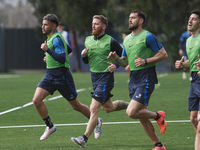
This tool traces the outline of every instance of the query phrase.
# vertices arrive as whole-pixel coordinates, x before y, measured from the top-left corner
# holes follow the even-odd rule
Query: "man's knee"
[[[33,97],[32,101],[33,103],[36,107],[42,103],[44,102],[39,98],[35,97]]]
[[[112,111],[112,109],[103,107],[101,108],[107,113],[113,112]]]
[[[137,119],[137,114],[131,111],[127,110],[126,109],[126,113],[130,118]]]
[[[81,103],[77,102],[72,104],[71,105],[73,109],[73,110],[78,111],[80,111],[81,107]]]
[[[192,124],[197,125],[198,124],[198,120],[197,117],[191,116],[190,115],[190,119],[192,123]]]

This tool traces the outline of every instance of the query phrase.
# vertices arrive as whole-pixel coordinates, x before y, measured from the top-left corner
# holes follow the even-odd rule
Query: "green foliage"
[[[141,10],[147,14],[147,21],[144,27],[157,36],[160,37],[160,35],[165,37],[160,39],[162,44],[163,44],[168,53],[172,56],[173,60],[177,59],[178,55],[179,46],[179,40],[182,33],[183,32],[187,30],[187,23],[190,12],[195,9],[200,9],[200,1],[196,0],[186,0],[182,1],[176,0],[171,1],[165,0],[142,0],[138,1],[129,1],[126,6],[126,10],[128,14],[132,10],[136,9]]]
[[[85,1],[81,0],[50,0],[46,1],[38,0],[29,0],[35,8],[35,14],[40,22],[42,22],[42,17],[48,13],[55,13],[59,17],[61,21],[65,22],[68,26],[78,31],[82,35],[88,34],[91,30],[92,15],[101,14],[105,15],[108,19],[110,24],[112,24],[115,31],[120,32],[124,31],[128,29],[128,18],[131,11],[136,9],[141,10],[147,14],[147,21],[143,28],[148,30],[157,36],[165,48],[168,53],[172,58],[172,62],[179,58],[178,53],[179,47],[178,47],[181,34],[187,29],[187,22],[190,12],[195,9],[200,9],[200,0],[183,0],[185,1],[175,0],[171,1],[165,0],[106,0],[89,0]]]

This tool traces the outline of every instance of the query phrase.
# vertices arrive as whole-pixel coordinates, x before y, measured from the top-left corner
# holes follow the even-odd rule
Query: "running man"
[[[188,59],[186,51],[186,42],[189,36],[191,36],[191,34],[188,30],[183,33],[182,34],[180,38],[179,47],[179,54],[180,56],[184,56],[184,61],[187,61]],[[186,79],[186,75],[187,69],[186,70],[184,67],[183,72],[182,78],[185,79]]]
[[[146,19],[146,14],[141,11],[135,10],[130,13],[129,18],[129,29],[132,33],[125,37],[123,44],[123,50],[122,57],[119,58],[116,54],[116,52],[110,52],[108,58],[116,61],[120,66],[126,67],[128,63],[131,71],[129,82],[129,95],[131,100],[126,111],[127,115],[131,118],[135,119],[139,119],[140,122],[144,130],[156,147],[152,150],[167,150],[162,144],[155,133],[155,129],[150,119],[156,120],[158,125],[160,128],[161,135],[165,133],[167,126],[165,119],[165,111],[152,112],[148,110],[148,105],[150,97],[154,89],[156,83],[158,82],[155,68],[157,65],[157,63],[167,58],[168,56],[164,48],[154,35],[141,27],[143,25]]]
[[[52,122],[49,116],[47,108],[43,101],[44,98],[51,94],[52,95],[57,89],[63,97],[68,100],[68,101],[73,108],[74,110],[78,111],[83,114],[83,115],[89,119],[90,117],[90,112],[89,107],[79,102],[77,95],[73,78],[69,70],[70,65],[68,55],[71,51],[70,47],[67,45],[62,35],[56,29],[58,25],[59,20],[55,14],[47,14],[47,15],[43,17],[42,28],[42,30],[43,34],[47,35],[47,41],[41,44],[41,49],[46,53],[46,57],[44,57],[44,61],[45,61],[47,65],[47,69],[46,74],[38,85],[35,92],[33,99],[34,106],[46,125],[46,128],[44,133],[40,138],[40,140],[44,140],[48,138],[50,135],[56,131],[56,127]]]
[[[98,139],[102,132],[101,126],[99,124],[99,129],[97,130],[98,126],[96,126],[98,121],[102,123],[102,119],[98,119],[100,106],[102,107],[106,113],[126,109],[129,103],[121,100],[117,100],[112,103],[112,96],[111,91],[114,86],[114,72],[118,66],[117,64],[112,64],[115,62],[111,60],[108,62],[107,58],[108,54],[112,51],[116,51],[119,56],[122,52],[122,48],[118,42],[109,35],[105,34],[105,30],[108,24],[107,18],[102,15],[94,15],[92,23],[92,36],[88,36],[85,41],[85,48],[81,54],[85,63],[89,63],[91,73],[93,88],[94,92],[91,93],[92,101],[90,107],[90,113],[91,111],[90,117],[85,133],[81,136],[77,138],[71,137],[71,141],[83,148],[86,147],[88,138],[92,134],[93,130],[99,131],[98,133],[94,132],[95,139]]]
[[[178,69],[183,68],[189,69],[190,67],[192,79],[191,82],[190,90],[188,98],[188,109],[190,112],[190,119],[193,125],[194,130],[196,134],[195,145],[195,150],[200,150],[200,122],[199,124],[200,118],[199,112],[200,110],[200,91],[199,87],[200,83],[200,78],[198,74],[200,64],[199,63],[199,59],[198,55],[200,54],[200,42],[199,44],[200,38],[200,33],[199,35],[200,27],[200,11],[198,10],[193,10],[190,14],[187,27],[191,34],[186,43],[186,50],[188,58],[188,60],[184,62],[183,63],[184,57],[184,55],[181,60],[177,60],[175,63],[175,67]]]

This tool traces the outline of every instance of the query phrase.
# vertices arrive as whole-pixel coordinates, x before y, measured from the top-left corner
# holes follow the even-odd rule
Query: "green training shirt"
[[[64,45],[65,50],[66,54],[66,62],[63,64],[61,64],[61,63],[57,61],[53,58],[46,52],[46,59],[47,69],[50,69],[57,68],[65,66],[66,68],[70,68],[70,64],[68,55],[68,51],[66,43],[63,37],[60,33],[56,33],[54,34],[50,37],[47,39],[47,44],[49,49],[55,52],[55,50],[53,46],[53,42],[52,42],[55,37],[58,36],[60,37]]]
[[[85,41],[85,47],[88,48],[89,48],[88,54],[88,58],[90,70],[92,72],[98,73],[109,72],[108,68],[109,66],[110,65],[106,62],[115,63],[115,61],[108,59],[107,58],[110,52],[111,46],[111,39],[113,39],[112,37],[106,34],[103,37],[97,40],[94,40],[94,36],[88,36]]]
[[[125,37],[124,43],[124,47],[126,51],[128,61],[130,68],[131,71],[144,69],[147,68],[154,66],[157,66],[158,63],[150,63],[146,65],[137,67],[136,66],[134,61],[138,58],[134,57],[137,55],[138,57],[142,59],[146,59],[152,57],[156,54],[152,49],[147,47],[146,42],[146,35],[148,32],[148,31],[143,29],[139,34],[133,37],[132,36],[130,33],[127,37]]]
[[[190,64],[190,70],[193,71],[199,71],[195,65],[192,63],[199,61],[198,54],[200,54],[200,34],[199,34],[195,37],[190,36],[187,40],[186,45],[186,50]]]

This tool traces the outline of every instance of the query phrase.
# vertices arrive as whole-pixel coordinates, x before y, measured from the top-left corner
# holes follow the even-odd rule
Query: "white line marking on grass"
[[[164,74],[159,74],[158,77],[159,78],[163,77],[168,76],[168,73],[162,73]]]
[[[38,127],[43,127],[47,125],[22,125],[20,126],[0,126],[0,128],[4,129],[7,128],[23,128]],[[137,121],[131,121],[129,122],[103,122],[104,126],[106,123],[107,125],[114,124],[138,124],[141,122]],[[55,126],[76,126],[74,125],[78,126],[83,125],[87,125],[87,123],[74,123],[72,124],[55,124]],[[167,121],[165,122],[172,123],[181,123],[192,122],[189,120],[170,120],[172,121]],[[156,123],[156,121],[152,121],[152,123]]]
[[[17,75],[0,75],[0,78],[19,78],[21,76]]]
[[[14,111],[22,108],[23,107],[16,107],[11,109],[0,113],[0,115]]]
[[[2,115],[16,110],[21,109],[28,106],[33,105],[33,102],[28,102],[30,103],[25,104],[22,106],[17,107],[1,112],[0,111],[0,115]],[[61,96],[63,95],[58,95],[60,96],[56,96],[48,99],[50,101],[55,100],[63,97]],[[84,88],[82,89],[78,89],[77,92],[81,92],[87,90]],[[43,101],[47,101],[45,98]],[[88,89],[90,89],[89,87]]]
[[[33,102],[29,102],[31,103],[28,103],[22,106],[23,108],[29,106],[33,104]]]

